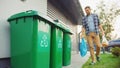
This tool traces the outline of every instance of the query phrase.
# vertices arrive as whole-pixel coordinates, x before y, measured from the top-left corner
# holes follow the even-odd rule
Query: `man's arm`
[[[86,28],[82,27],[81,36],[81,38],[84,37],[85,29]]]
[[[84,37],[85,29],[85,17],[86,16],[82,17],[82,26],[81,37]]]
[[[97,20],[99,27],[99,28],[102,33],[102,35],[106,35],[104,33],[104,31],[101,24],[100,25],[100,21],[97,14],[96,16]]]

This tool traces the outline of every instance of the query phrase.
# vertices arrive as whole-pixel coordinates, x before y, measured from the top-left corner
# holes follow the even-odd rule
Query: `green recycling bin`
[[[63,42],[61,43],[62,46],[61,47],[63,48],[61,49],[62,51],[59,53],[59,55],[57,55],[58,53],[57,54],[55,50],[57,50],[59,48],[51,47],[51,48],[55,48],[54,50],[53,49],[50,49],[53,50],[52,53],[54,52],[54,55],[52,54],[53,56],[52,60],[56,61],[50,64],[53,64],[54,67],[51,67],[51,68],[61,68],[61,67],[57,67],[59,64],[55,64],[55,62],[57,62],[57,61],[54,55],[56,55],[56,57],[61,58],[61,56],[58,56],[62,54],[62,60],[58,62],[62,63],[63,66],[66,66],[69,65],[71,63],[71,37],[70,36],[71,36],[72,32],[68,29],[68,26],[66,25],[62,21],[59,20],[55,20],[56,23],[57,23],[58,27],[60,27],[61,30],[63,31],[61,31],[61,34],[63,32],[63,38],[60,36],[57,35],[57,29],[56,32],[53,33],[53,37],[56,37],[57,38],[57,37],[61,37]],[[53,41],[51,42],[56,43],[56,45],[53,45],[53,46],[58,46],[59,44],[55,42],[56,39],[54,40],[54,38],[53,38]],[[54,27],[54,29],[56,28]],[[56,33],[56,36],[55,33]],[[58,31],[59,32],[59,31]],[[60,34],[60,33],[59,33]],[[52,46],[52,45],[51,46]],[[61,53],[62,52],[62,53]]]
[[[70,65],[71,61],[71,35],[70,37],[71,33],[67,32],[64,32],[63,35],[63,41],[64,39],[63,44],[63,66],[65,66]]]
[[[62,58],[62,65],[65,66],[70,65],[71,61],[71,44],[72,46],[71,41],[71,35],[73,34],[70,30],[68,26],[61,21],[59,20],[55,20],[55,22],[59,23],[62,29],[63,33],[63,46],[62,51],[63,49],[62,53],[63,51],[62,55],[63,53]]]
[[[11,68],[49,68],[50,60],[50,45],[51,29],[51,25],[50,27],[51,22],[50,22],[48,17],[47,19],[47,16],[41,14],[36,11],[32,11],[32,10],[30,11],[22,12],[14,15],[9,18],[8,20],[10,23],[11,39],[10,38],[11,42]]]
[[[51,60],[50,64],[50,68],[62,68],[62,53],[63,39],[63,32],[59,25],[55,24],[57,25],[53,25],[51,31],[52,29],[51,34],[52,32],[51,37],[51,55],[50,58],[51,56],[50,62]]]

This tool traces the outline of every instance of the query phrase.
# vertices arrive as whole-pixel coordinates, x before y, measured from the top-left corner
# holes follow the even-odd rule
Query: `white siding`
[[[8,17],[16,13],[22,12],[28,10],[36,10],[44,14],[47,14],[47,0],[27,0],[24,2],[23,2],[20,0],[0,0],[0,58],[10,57],[10,30],[9,23],[7,21]]]
[[[54,20],[58,19],[62,21],[63,23],[67,24],[74,33],[75,34],[71,36],[72,40],[72,50],[78,51],[78,47],[77,34],[77,25],[71,24],[73,23],[62,14],[64,13],[61,13],[58,9],[48,2],[47,6],[48,4],[47,11],[47,15]]]

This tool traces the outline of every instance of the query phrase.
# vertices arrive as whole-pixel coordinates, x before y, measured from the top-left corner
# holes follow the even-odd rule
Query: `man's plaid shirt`
[[[93,18],[95,29],[95,33],[98,34],[99,34],[99,27],[100,23],[99,20],[98,15],[94,14],[91,14]],[[87,22],[87,16],[84,16],[82,19],[82,24],[86,31],[87,36],[90,32],[89,29],[89,26]]]

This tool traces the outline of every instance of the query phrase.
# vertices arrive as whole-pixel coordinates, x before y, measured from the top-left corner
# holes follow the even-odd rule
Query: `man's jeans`
[[[101,45],[100,41],[99,34],[97,36],[95,32],[90,32],[88,36],[87,34],[87,40],[90,50],[90,54],[93,62],[97,61],[95,59],[94,50],[94,46],[93,41],[95,43],[96,47],[96,56],[99,56],[100,52]]]

